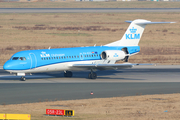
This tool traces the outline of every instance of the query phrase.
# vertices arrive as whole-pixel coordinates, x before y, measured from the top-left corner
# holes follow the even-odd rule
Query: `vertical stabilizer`
[[[131,21],[127,21],[125,22],[131,23],[123,36],[121,40],[116,41],[112,43],[107,44],[104,46],[138,46],[138,44],[142,36],[144,29],[147,24],[155,24],[170,23],[175,23],[173,22],[153,22],[141,19],[136,19],[138,20]]]

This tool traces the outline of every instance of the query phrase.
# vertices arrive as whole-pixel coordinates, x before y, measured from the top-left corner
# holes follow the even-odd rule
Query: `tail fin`
[[[131,21],[127,21],[125,22],[131,23],[123,36],[121,40],[116,41],[112,43],[107,44],[104,46],[138,46],[138,44],[143,33],[144,29],[147,24],[155,24],[170,23],[175,23],[173,22],[153,22],[141,19],[136,19],[138,20]]]

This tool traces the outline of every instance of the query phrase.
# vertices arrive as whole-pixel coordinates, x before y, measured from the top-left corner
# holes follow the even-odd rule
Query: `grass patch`
[[[32,103],[17,104],[7,105],[4,103],[0,105],[0,112],[3,113],[7,111],[10,113],[19,114],[17,113],[26,114],[31,114],[32,120],[56,120],[63,119],[68,120],[66,119],[77,120],[131,120],[151,120],[155,118],[158,120],[162,119],[165,120],[171,120],[173,117],[175,120],[179,120],[180,114],[179,116],[180,106],[179,98],[180,100],[180,94],[158,94],[156,95],[142,95],[132,96],[122,97],[104,98],[84,99],[80,100],[52,101],[51,103],[51,101]],[[52,109],[71,109],[75,111],[75,116],[70,118],[66,117],[50,116],[45,116],[45,111],[47,108]],[[65,105],[60,107],[55,105]],[[164,112],[167,110],[169,112]]]
[[[131,62],[147,62],[171,64],[175,64],[180,63],[179,57],[178,57],[180,45],[179,46],[180,32],[180,18],[179,13],[75,13],[77,14],[71,13],[37,13],[17,14],[0,14],[0,54],[0,64],[3,65],[5,61],[9,59],[14,53],[27,49],[40,49],[49,48],[50,45],[53,48],[75,47],[84,46],[92,46],[95,44],[98,46],[107,44],[121,39],[127,28],[128,28],[129,24],[123,21],[129,20],[140,19],[144,19],[152,21],[174,21],[178,23],[173,24],[147,25],[143,35],[139,44],[141,48],[140,54],[130,57]],[[8,49],[12,47],[14,49]],[[150,56],[148,57],[144,55]]]
[[[179,2],[163,2],[139,1],[130,1],[126,2],[120,1],[98,2],[77,2],[73,1],[69,2],[68,1],[66,2],[1,2],[0,7],[1,8],[179,8],[180,4]]]

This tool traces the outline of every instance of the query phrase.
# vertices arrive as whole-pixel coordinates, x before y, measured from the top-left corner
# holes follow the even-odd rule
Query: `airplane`
[[[133,21],[125,21],[130,24],[128,28],[123,36],[120,40],[104,45],[99,46],[83,47],[65,48],[47,49],[35,50],[31,50],[21,51],[16,53],[4,64],[3,69],[8,72],[16,74],[17,76],[21,76],[20,81],[25,81],[26,80],[25,75],[27,74],[43,72],[62,71],[64,71],[64,77],[72,77],[73,75],[71,71],[90,70],[90,74],[89,72],[88,77],[90,79],[96,79],[97,77],[96,70],[114,70],[127,68],[131,68],[136,65],[140,65],[139,64],[133,63],[128,63],[129,57],[136,54],[140,52],[140,46],[138,46],[138,44],[142,35],[146,25],[151,24],[173,23],[175,22],[152,22],[147,20],[141,19],[137,19]],[[119,61],[124,61],[124,63],[118,64],[114,64]]]

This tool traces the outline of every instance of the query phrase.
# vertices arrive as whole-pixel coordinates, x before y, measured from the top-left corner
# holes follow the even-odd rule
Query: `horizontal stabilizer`
[[[135,23],[136,24],[141,25],[145,24],[143,25],[152,24],[164,24],[168,23],[166,24],[173,23],[177,23],[175,22],[155,22],[147,21],[149,22],[145,22]],[[134,22],[132,21],[124,21],[128,23]]]

